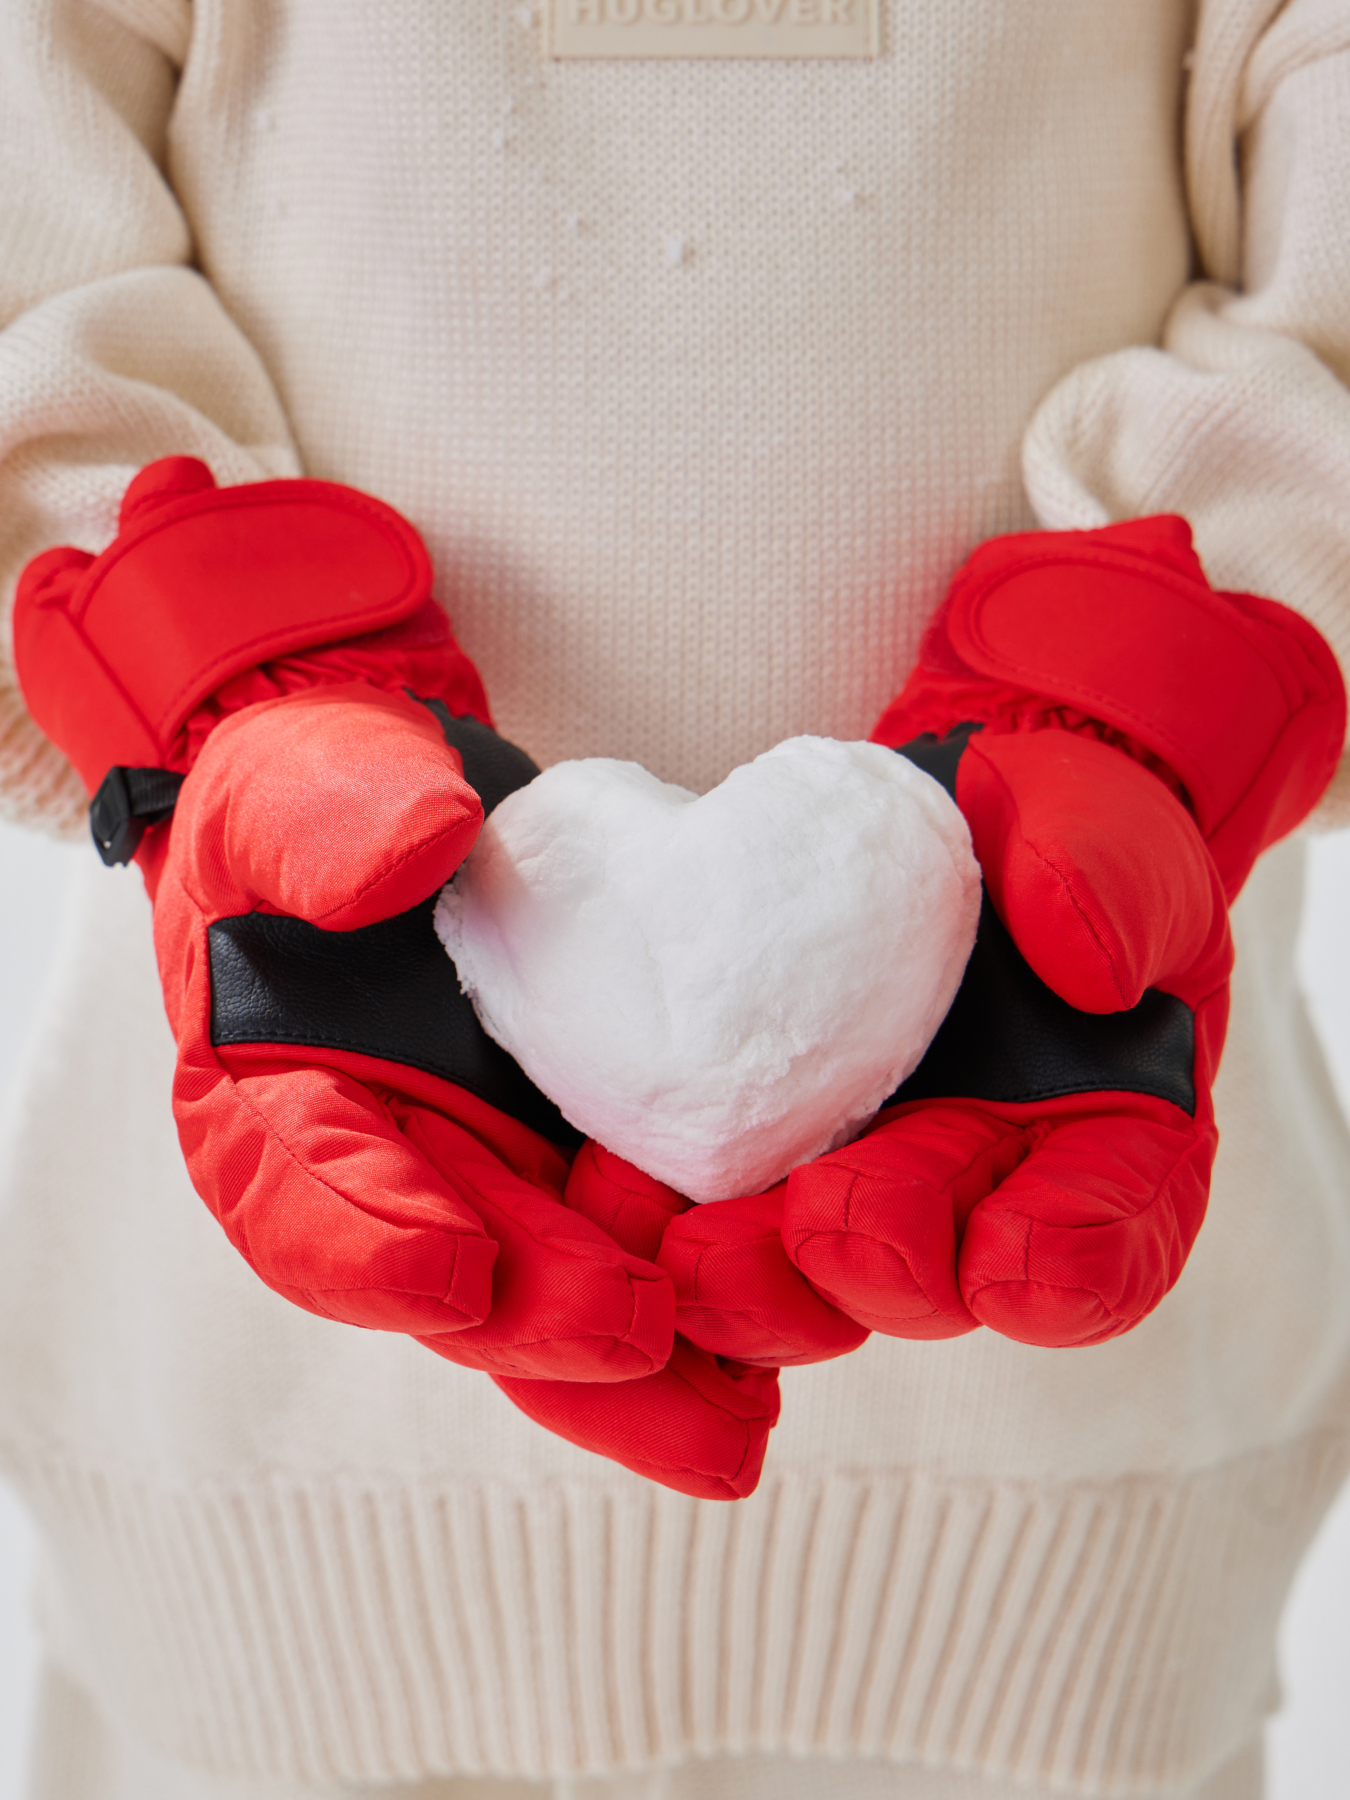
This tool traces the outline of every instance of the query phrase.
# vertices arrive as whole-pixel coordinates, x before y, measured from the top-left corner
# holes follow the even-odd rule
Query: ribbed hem
[[[166,1755],[239,1774],[378,1781],[454,1772],[535,1775],[609,1771],[743,1749],[883,1757],[1111,1794],[1177,1786],[1206,1774],[1247,1740],[1274,1699],[1273,1634],[1294,1566],[1347,1467],[1347,1440],[1322,1434],[1175,1482],[1153,1479],[1053,1488],[907,1475],[779,1477],[741,1505],[699,1504],[654,1488],[516,1490],[502,1486],[273,1480],[247,1488],[158,1489],[49,1460],[16,1472],[53,1543],[69,1616],[57,1628],[104,1708]]]

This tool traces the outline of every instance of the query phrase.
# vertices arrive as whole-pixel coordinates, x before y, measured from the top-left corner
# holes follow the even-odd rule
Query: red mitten
[[[1181,519],[1161,518],[1080,534],[1026,534],[985,544],[964,567],[926,637],[913,676],[873,733],[945,782],[967,818],[987,889],[977,942],[958,998],[923,1062],[859,1141],[796,1170],[776,1194],[704,1208],[671,1224],[659,1259],[675,1278],[680,1326],[709,1348],[753,1356],[744,1321],[753,1317],[765,1355],[828,1353],[828,1335],[804,1302],[784,1327],[785,1261],[846,1315],[873,1330],[922,1339],[956,1335],[982,1324],[1039,1345],[1091,1344],[1131,1328],[1175,1283],[1204,1216],[1216,1139],[1210,1091],[1226,1028],[1231,950],[1226,910],[1260,851],[1304,818],[1328,782],[1345,739],[1345,692],[1332,652],[1303,618],[1270,601],[1210,589]],[[734,1297],[702,1281],[701,1312],[687,1272],[696,1242],[706,1269],[710,1236],[724,1260],[752,1214],[778,1208],[783,1254],[766,1237],[754,1262],[737,1267]]]
[[[237,1248],[276,1291],[326,1317],[414,1334],[454,1361],[504,1374],[618,1382],[662,1367],[671,1349],[673,1308],[667,1279],[560,1204],[570,1145],[561,1121],[476,1027],[430,925],[433,898],[474,842],[488,800],[529,778],[534,765],[491,732],[483,689],[430,595],[431,569],[418,534],[381,502],[326,482],[282,481],[218,490],[204,464],[178,457],[149,467],[127,489],[118,538],[100,557],[56,549],[24,572],[14,614],[17,669],[33,715],[97,792],[91,819],[107,860],[138,858],[155,901],[156,956],[179,1055],[172,1103],[191,1177]]]
[[[611,1457],[632,1470],[697,1498],[732,1499],[748,1496],[758,1483],[770,1433],[780,1411],[776,1367],[753,1367],[736,1359],[733,1351],[716,1357],[679,1334],[665,1369],[615,1387],[498,1378],[498,1385],[530,1416],[571,1441]],[[567,1206],[587,1216],[634,1255],[654,1261],[669,1222],[691,1205],[675,1191],[589,1140],[575,1156],[564,1197]],[[791,1279],[806,1287],[794,1270]]]
[[[576,1156],[564,1196],[565,1204],[584,1213],[634,1253],[666,1266],[674,1281],[681,1327],[692,1344],[715,1344],[718,1355],[740,1366],[757,1366],[775,1374],[780,1366],[830,1359],[857,1347],[868,1335],[867,1329],[826,1303],[783,1255],[780,1230],[785,1182],[759,1195],[696,1206],[663,1182],[588,1139]]]

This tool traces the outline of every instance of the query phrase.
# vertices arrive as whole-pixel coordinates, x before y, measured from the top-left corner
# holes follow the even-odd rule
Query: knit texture
[[[121,0],[115,15],[87,1],[60,12],[17,6],[5,22],[6,126],[29,180],[4,212],[0,310],[14,321],[1,358],[5,592],[25,557],[51,541],[105,542],[130,470],[165,450],[203,454],[224,482],[297,468],[375,489],[426,533],[461,638],[480,663],[502,725],[543,763],[578,754],[621,755],[701,791],[772,743],[801,732],[860,737],[904,677],[924,621],[974,541],[1035,522],[1019,475],[1020,440],[1036,404],[1078,366],[1158,339],[1186,281],[1190,217],[1175,147],[1185,15],[1159,0],[1126,9],[1056,3],[1020,18],[923,6],[886,9],[876,63],[546,63],[514,8],[290,7],[276,14],[199,4],[175,110],[170,13]],[[1189,500],[1134,463],[1186,441],[1188,480],[1214,485],[1248,441],[1264,467],[1272,454],[1257,418],[1234,415],[1179,355],[1156,358],[1177,424],[1155,433],[1109,485],[1095,393],[1066,402],[1070,430],[1030,493],[1045,517],[1081,492],[1112,513]],[[1323,616],[1331,576],[1302,580],[1304,509],[1290,493],[1239,506],[1244,532],[1220,570]],[[1321,145],[1299,186],[1327,295],[1344,290],[1331,233],[1339,156]],[[1335,391],[1298,422],[1329,492],[1346,473]],[[17,744],[3,772],[11,806],[28,805]],[[1286,306],[1277,341],[1296,356],[1302,315]],[[1329,92],[1316,117],[1334,134],[1346,114]]]
[[[1269,1645],[1296,1561],[1344,1474],[1346,1439],[1317,1435],[1186,1478],[1067,1486],[950,1480],[930,1471],[870,1477],[789,1471],[738,1507],[703,1505],[655,1488],[621,1493],[571,1484],[530,1491],[502,1483],[265,1480],[244,1485],[159,1489],[49,1462],[22,1471],[40,1522],[65,1548],[72,1599],[49,1590],[45,1623],[61,1654],[63,1630],[75,1638],[74,1667],[97,1657],[103,1708],[177,1760],[259,1777],[388,1782],[436,1771],[530,1776],[593,1773],[744,1751],[877,1757],[1101,1794],[1151,1791],[1213,1768],[1239,1750],[1276,1690],[1273,1658],[1250,1656],[1253,1639]]]
[[[1350,306],[1345,8],[1336,0],[1204,0],[1188,73],[1185,9],[1165,0],[885,5],[875,63],[543,63],[529,6],[12,0],[0,17],[0,302],[0,597],[30,556],[58,541],[101,548],[130,475],[160,454],[200,454],[224,483],[303,472],[365,486],[404,511],[428,538],[445,600],[507,732],[539,759],[618,755],[698,790],[788,735],[862,736],[902,680],[951,573],[985,535],[1169,509],[1190,514],[1212,578],[1286,600],[1350,656]],[[946,1345],[875,1339],[841,1362],[789,1373],[761,1494],[733,1508],[685,1504],[544,1434],[483,1380],[400,1341],[303,1316],[254,1282],[188,1188],[168,1113],[172,1060],[137,877],[92,869],[68,939],[61,988],[10,1120],[0,1207],[0,1454],[43,1518],[53,1567],[48,1634],[98,1706],[165,1753],[220,1770],[392,1780],[450,1768],[529,1773],[637,1766],[741,1746],[861,1753],[1122,1794],[1198,1782],[1250,1739],[1271,1696],[1271,1630],[1289,1571],[1346,1463],[1350,1152],[1292,981],[1299,854],[1268,857],[1238,907],[1234,1023],[1215,1098],[1223,1134],[1210,1217],[1176,1293],[1130,1337],[1079,1354],[1030,1350],[982,1332]],[[84,797],[15,694],[0,648],[0,790],[10,814],[72,828]]]
[[[463,1776],[378,1787],[379,1800],[818,1800],[823,1790],[839,1800],[895,1800],[897,1769],[885,1758],[849,1759],[751,1752],[658,1765],[604,1778],[565,1775],[543,1779]],[[178,1760],[162,1757],[98,1712],[85,1691],[50,1664],[43,1672],[39,1693],[40,1732],[31,1800],[61,1800],[97,1795],[97,1800],[370,1800],[370,1785],[218,1776]],[[1062,1800],[1065,1790],[910,1764],[903,1771],[903,1800]],[[1153,1800],[1261,1800],[1263,1751],[1259,1735],[1201,1782],[1154,1791]]]

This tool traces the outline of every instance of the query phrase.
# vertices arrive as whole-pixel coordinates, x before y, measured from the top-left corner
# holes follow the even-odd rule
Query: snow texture
[[[800,1163],[855,1136],[920,1059],[957,990],[975,937],[981,882],[963,816],[940,785],[890,749],[804,736],[779,744],[702,797],[660,781],[637,764],[599,759],[559,763],[507,798],[490,816],[471,855],[438,900],[435,925],[484,1026],[579,1130],[701,1202],[764,1189]]]

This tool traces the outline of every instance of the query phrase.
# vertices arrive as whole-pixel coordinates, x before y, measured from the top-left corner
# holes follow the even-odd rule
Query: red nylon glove
[[[1087,533],[1019,535],[987,543],[967,562],[925,638],[915,672],[874,733],[947,783],[968,821],[987,888],[978,941],[957,1000],[922,1064],[860,1140],[798,1169],[771,1194],[704,1207],[671,1222],[659,1259],[675,1280],[680,1328],[712,1350],[763,1363],[838,1354],[845,1319],[897,1336],[941,1339],[985,1324],[1023,1342],[1052,1346],[1096,1343],[1138,1324],[1175,1283],[1203,1219],[1217,1138],[1210,1094],[1226,1028],[1231,947],[1226,910],[1260,851],[1302,821],[1329,781],[1345,738],[1345,692],[1332,652],[1303,618],[1268,600],[1211,591],[1181,519],[1157,518]]]
[[[759,1479],[770,1432],[780,1413],[777,1367],[748,1365],[730,1353],[718,1357],[677,1333],[670,1359],[663,1371],[619,1387],[500,1379],[498,1385],[530,1416],[571,1441],[610,1456],[639,1473],[699,1498],[735,1499],[752,1493]],[[585,1215],[628,1251],[654,1262],[671,1219],[692,1205],[673,1190],[588,1139],[575,1156],[564,1195],[565,1205]],[[634,1435],[629,1408],[639,1400],[643,1409],[641,1439]]]
[[[431,571],[421,539],[391,508],[334,484],[291,480],[218,490],[204,464],[178,457],[150,466],[127,489],[118,538],[100,557],[58,548],[25,570],[15,607],[16,666],[33,716],[95,790],[94,829],[110,861],[136,854],[155,903],[155,946],[178,1057],[172,1104],[191,1178],[236,1246],[268,1285],[308,1310],[357,1325],[408,1332],[448,1359],[557,1394],[528,1409],[565,1435],[691,1491],[744,1492],[757,1480],[769,1411],[706,1357],[702,1385],[669,1378],[674,1300],[665,1274],[561,1202],[575,1134],[478,1027],[430,926],[433,898],[474,842],[487,804],[530,777],[534,765],[492,733],[483,688],[430,595]],[[617,1384],[604,1419],[579,1398],[590,1383]],[[739,1444],[727,1440],[726,1405],[744,1414]],[[655,1403],[640,1377],[662,1383]]]

